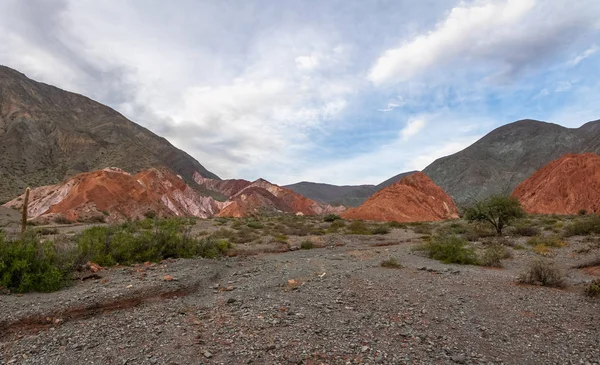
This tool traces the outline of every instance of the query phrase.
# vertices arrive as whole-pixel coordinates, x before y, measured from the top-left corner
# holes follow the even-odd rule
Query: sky
[[[265,179],[280,184],[308,181],[342,184],[377,184],[401,172],[422,169],[437,158],[457,152],[499,126],[521,119],[538,119],[573,128],[600,117],[600,1],[596,0],[421,0],[254,0],[177,0],[0,0],[0,64],[19,70],[30,78],[87,96],[113,108],[189,153],[208,169],[223,178]]]

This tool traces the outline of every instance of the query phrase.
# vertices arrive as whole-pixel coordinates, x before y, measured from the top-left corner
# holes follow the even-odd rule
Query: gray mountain
[[[109,167],[118,167],[133,173],[152,167],[165,167],[180,175],[189,183],[193,183],[193,175],[196,171],[202,176],[214,179],[220,179],[182,150],[176,148],[165,139],[130,121],[114,110],[84,96],[31,80],[21,73],[4,66],[0,66],[0,202],[8,200],[22,193],[26,186],[40,186],[56,183],[73,174]]]
[[[498,193],[511,193],[518,184],[528,178],[531,174],[551,161],[567,153],[600,152],[600,120],[588,123],[579,128],[566,128],[555,124],[532,120],[522,120],[497,128],[467,148],[455,154],[438,159],[422,171],[452,196],[457,205],[468,204],[473,201]]]
[[[306,181],[285,186],[295,192],[322,203],[334,205],[341,205],[353,207],[359,206],[369,197],[376,192],[398,181],[404,177],[415,172],[415,171],[414,171],[399,174],[377,185],[362,185],[354,186],[350,185],[342,186],[321,183],[307,182]]]

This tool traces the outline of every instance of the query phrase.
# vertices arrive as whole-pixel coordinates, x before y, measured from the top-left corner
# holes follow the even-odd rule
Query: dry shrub
[[[519,276],[519,282],[529,284],[561,288],[565,286],[563,274],[555,265],[554,263],[541,259],[537,259],[530,263],[526,271]]]

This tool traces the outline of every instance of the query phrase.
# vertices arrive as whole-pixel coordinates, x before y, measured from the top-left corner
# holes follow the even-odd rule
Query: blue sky
[[[0,3],[0,63],[17,69],[34,79],[89,96],[120,111],[130,119],[169,139],[222,178],[264,178],[283,185],[304,180],[340,184],[378,183],[403,171],[422,169],[437,158],[461,150],[496,127],[519,119],[532,118],[572,127],[600,118],[600,106],[597,95],[600,85],[600,3],[596,0],[549,0],[413,1],[403,0],[177,1],[5,0]]]

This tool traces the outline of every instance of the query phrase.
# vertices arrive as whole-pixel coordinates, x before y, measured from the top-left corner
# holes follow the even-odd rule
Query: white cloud
[[[574,36],[592,28],[595,21],[594,11],[599,6],[592,1],[584,1],[573,3],[567,7],[566,3],[551,0],[542,2],[534,0],[482,0],[469,3],[463,1],[449,12],[444,20],[438,23],[434,29],[426,33],[419,34],[398,47],[385,50],[372,66],[367,78],[376,85],[409,81],[415,77],[447,67],[464,68],[468,65],[473,69],[486,69],[490,72],[502,75],[511,75],[518,70],[531,64],[539,65],[545,54],[550,54],[571,44]],[[476,60],[484,61],[477,65]]]
[[[410,139],[412,137],[416,135],[425,127],[426,123],[426,121],[422,119],[412,119],[407,123],[406,127],[403,128],[400,133],[402,140],[406,141]]]
[[[302,56],[296,57],[295,61],[297,66],[299,70],[305,70],[309,71],[314,69],[318,67],[319,63],[319,59],[317,55],[312,55],[310,56]]]
[[[581,62],[587,58],[593,55],[600,49],[597,45],[593,45],[567,63],[572,67],[577,65]]]
[[[535,0],[511,0],[499,2],[476,3],[470,7],[464,3],[452,9],[446,19],[438,25],[434,31],[419,36],[398,48],[387,50],[377,61],[369,73],[368,78],[377,85],[389,81],[403,82],[409,79],[414,75],[433,65],[438,61],[467,52],[480,52],[482,47],[487,48],[500,41],[495,37],[509,35],[500,31],[500,28],[509,27],[527,13],[535,4]]]

